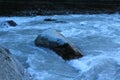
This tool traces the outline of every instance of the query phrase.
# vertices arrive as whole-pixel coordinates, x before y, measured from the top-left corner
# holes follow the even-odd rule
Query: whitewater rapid
[[[120,80],[120,15],[118,14],[94,14],[92,15],[87,14],[83,15],[63,15],[43,16],[23,17],[0,17],[0,23],[7,20],[14,20],[18,25],[15,27],[3,27],[5,26],[0,27],[0,45],[10,49],[11,53],[19,60],[33,77],[33,80]],[[34,41],[37,36],[41,31],[46,29],[50,29],[50,28],[58,31],[61,33],[77,46],[82,52],[84,56],[83,58],[68,61],[64,61],[61,57],[55,54],[55,52],[45,48],[39,48],[34,45]],[[45,22],[44,19],[46,18],[50,18],[59,20],[61,22],[53,22],[55,21],[49,22]]]

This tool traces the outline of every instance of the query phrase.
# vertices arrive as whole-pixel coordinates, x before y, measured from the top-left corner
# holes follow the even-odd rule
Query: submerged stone
[[[48,29],[50,30],[46,30],[44,31],[40,34],[39,34],[35,40],[35,45],[41,47],[39,46],[49,48],[54,51],[59,55],[65,60],[68,60],[82,57],[83,56],[80,51],[81,50],[79,50],[68,40],[63,35],[58,32],[54,30]]]

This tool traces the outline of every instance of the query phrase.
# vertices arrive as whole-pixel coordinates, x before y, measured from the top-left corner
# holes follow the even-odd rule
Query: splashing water
[[[62,15],[46,16],[26,17],[0,17],[0,23],[6,20],[13,20],[19,25],[14,28],[10,27],[6,28],[1,27],[0,30],[0,45],[1,45],[10,49],[10,50],[16,58],[20,61],[33,77],[33,80],[120,80],[120,28],[120,15],[118,14],[110,14],[112,15],[104,14],[96,14],[94,15]],[[62,58],[55,54],[55,52],[45,48],[39,48],[34,45],[34,41],[37,36],[41,31],[45,29],[50,29],[48,28],[55,29],[60,32],[78,47],[82,52],[84,56],[83,58],[67,61],[62,60]],[[47,22],[44,21],[45,18],[51,18],[56,19],[60,21],[65,21],[65,23]]]

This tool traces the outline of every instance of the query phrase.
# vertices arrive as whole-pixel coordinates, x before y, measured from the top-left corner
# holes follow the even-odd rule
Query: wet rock
[[[68,23],[65,21],[60,21],[60,20],[47,18],[48,19],[44,19],[44,21],[49,22],[60,23]]]
[[[28,71],[25,71],[23,67],[12,55],[9,50],[0,46],[0,80],[31,80],[30,77],[30,75],[26,72]]]
[[[58,32],[54,30],[48,29],[50,30],[46,30],[44,31],[40,34],[39,34],[35,40],[35,44],[36,46],[49,48],[54,51],[59,55],[65,60],[68,60],[82,57],[83,56],[79,50],[68,40],[63,35]]]
[[[0,26],[3,27],[13,27],[17,26],[17,23],[12,20],[7,20],[9,21],[5,21],[1,22],[1,25]]]
[[[11,26],[17,26],[16,22],[12,21],[14,20],[8,20],[10,21],[5,21]]]
[[[43,20],[45,21],[58,21],[55,19],[47,18],[45,19]]]

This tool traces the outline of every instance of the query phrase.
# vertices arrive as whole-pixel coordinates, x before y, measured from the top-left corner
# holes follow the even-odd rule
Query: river
[[[33,77],[33,80],[120,80],[120,15],[118,14],[90,14],[92,15],[86,14],[78,14],[74,15],[63,15],[43,16],[23,17],[0,17],[0,23],[7,20],[14,20],[18,25],[15,27],[11,27],[3,25],[1,25],[0,30],[0,45],[1,45],[9,49],[10,49],[11,53],[18,59]],[[74,45],[80,49],[84,56],[84,57],[81,58],[68,61],[65,61],[59,56],[49,49],[36,47],[34,44],[34,41],[37,36],[41,31],[46,29],[50,29],[50,28],[58,31],[62,34],[72,42],[74,43]],[[52,21],[45,21],[43,20],[47,18],[58,19],[58,22]]]

